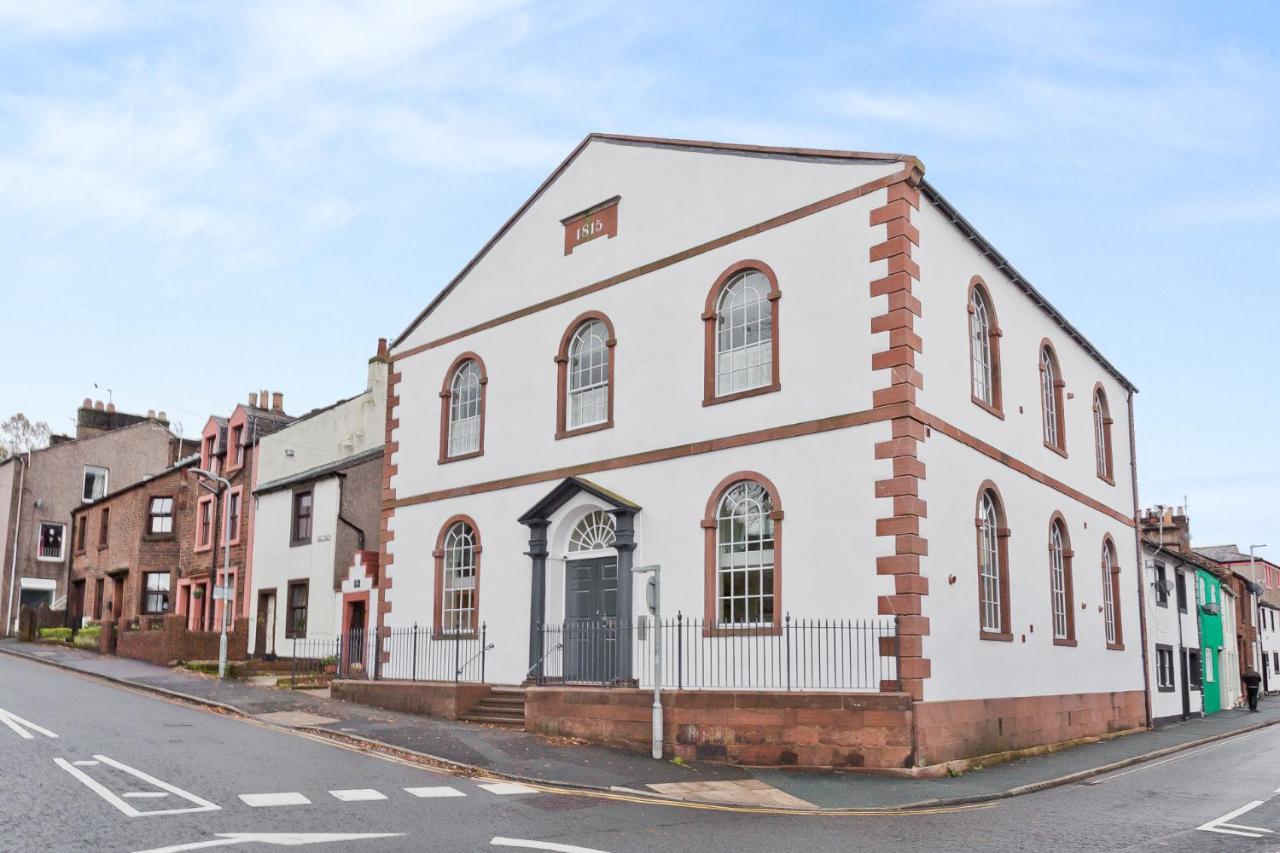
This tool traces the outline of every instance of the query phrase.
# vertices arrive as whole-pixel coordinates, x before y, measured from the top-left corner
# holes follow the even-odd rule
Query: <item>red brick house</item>
[[[154,476],[129,485],[75,509],[72,514],[72,544],[70,600],[72,612],[81,613],[81,623],[132,623],[143,617],[161,617],[172,612],[174,585],[191,571],[191,544],[197,481],[191,471],[197,460],[192,456]]]
[[[202,432],[199,458],[195,468],[228,480],[230,487],[215,493],[217,482],[198,476],[189,542],[183,549],[192,569],[177,581],[174,593],[174,612],[184,616],[189,630],[215,630],[221,623],[223,602],[214,600],[214,581],[234,587],[234,601],[227,625],[249,618],[248,590],[252,583],[252,548],[254,532],[253,492],[257,482],[257,457],[259,440],[296,420],[283,412],[283,394],[264,391],[249,394],[247,404],[238,404],[228,417],[211,416]],[[224,541],[229,541],[229,570],[224,580]]]

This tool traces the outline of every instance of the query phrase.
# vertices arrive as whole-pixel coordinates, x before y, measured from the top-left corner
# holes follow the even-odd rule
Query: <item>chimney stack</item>
[[[258,394],[255,392],[250,392],[248,395],[247,405],[250,407],[256,408],[258,404]]]
[[[147,412],[147,416],[148,420],[155,420],[155,411],[150,408]]]
[[[265,409],[268,407],[269,401],[269,393],[267,389],[262,389],[259,394],[259,407]]]
[[[279,413],[283,413],[283,393],[276,391],[278,392],[273,392],[271,402],[271,408],[273,412]]]
[[[1158,505],[1145,511],[1140,518],[1140,526],[1143,535],[1156,542],[1162,547],[1175,552],[1189,552],[1191,548],[1191,536],[1188,518],[1183,507],[1172,507]]]
[[[168,422],[166,413],[164,410],[160,410],[157,414],[157,419],[161,422],[167,424]]]

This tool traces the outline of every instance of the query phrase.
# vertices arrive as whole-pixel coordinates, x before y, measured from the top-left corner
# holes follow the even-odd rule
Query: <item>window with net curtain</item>
[[[451,525],[444,539],[441,587],[441,632],[448,634],[466,634],[476,631],[476,534],[468,523],[459,521]]]
[[[479,364],[469,359],[457,367],[450,384],[448,451],[450,457],[479,451],[481,379]]]
[[[743,481],[733,485],[726,490],[719,503],[717,513],[716,567],[717,573],[717,618],[720,625],[743,627],[772,625],[775,621],[774,600],[775,545],[772,497],[764,486],[753,481]]]
[[[717,300],[716,337],[716,365],[715,386],[718,397],[769,385],[772,381],[772,340],[773,332],[772,309],[769,302],[770,282],[760,270],[748,269],[736,273],[726,284]]]
[[[605,422],[608,418],[609,386],[609,367],[608,330],[602,321],[595,319],[582,323],[574,333],[570,343],[568,357],[568,394],[566,418],[568,430]]]

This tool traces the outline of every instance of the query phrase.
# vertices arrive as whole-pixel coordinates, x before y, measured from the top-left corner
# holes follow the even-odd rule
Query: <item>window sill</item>
[[[1126,649],[1124,643],[1107,643],[1106,646],[1107,650],[1123,651]]]
[[[307,539],[290,540],[290,548],[296,547],[307,546],[312,544],[312,540],[309,538],[305,538]]]
[[[443,456],[438,459],[438,464],[441,465],[479,457],[483,455],[483,449],[478,450],[462,454],[450,456]]]
[[[600,423],[565,430],[557,431],[554,439],[559,440],[585,434],[612,428],[614,425],[612,418],[608,420]]]
[[[1076,647],[1078,644],[1074,638],[1053,638],[1053,645],[1067,647]]]
[[[109,547],[109,543],[104,543],[96,546],[97,551],[100,552],[107,550]]]
[[[63,562],[64,558],[63,556],[51,557],[37,556],[37,562],[47,562],[52,563]]]
[[[1161,608],[1168,609],[1169,606],[1167,601],[1163,603],[1157,600],[1156,606]]]
[[[1006,419],[1001,407],[989,403],[975,395],[971,395],[971,401],[980,408],[986,411],[990,414],[1002,420]]]
[[[1062,447],[1052,444],[1047,441],[1044,441],[1044,446],[1064,458],[1069,458],[1067,452],[1064,447]]]
[[[1013,635],[1010,633],[1003,633],[980,630],[979,638],[983,640],[1001,642],[1013,642]]]
[[[144,542],[155,542],[172,541],[176,539],[176,534],[170,533],[144,533],[140,539]]]
[[[1157,686],[1157,692],[1164,693],[1173,693],[1175,690],[1174,686]]]
[[[783,632],[782,625],[774,624],[775,625],[748,626],[738,627],[719,625],[704,625],[702,632],[702,637],[756,637],[781,636]]]
[[[776,381],[768,385],[724,395],[705,397],[702,403],[704,407],[774,392],[782,390],[780,382]]]
[[[1115,487],[1115,482],[1114,478],[1100,474],[1098,474],[1098,479],[1106,483],[1111,486]]]

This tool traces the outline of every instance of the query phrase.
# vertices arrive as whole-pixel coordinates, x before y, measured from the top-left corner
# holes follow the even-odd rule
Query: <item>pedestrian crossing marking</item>
[[[310,805],[312,801],[300,792],[279,792],[274,793],[242,794],[238,796],[245,804],[255,808],[272,807],[296,805]]]
[[[515,795],[537,793],[536,789],[530,787],[522,784],[509,782],[500,782],[496,783],[481,783],[477,786],[496,795]]]
[[[413,796],[421,798],[432,798],[465,797],[465,793],[455,788],[447,786],[439,786],[435,787],[409,787],[402,789]]]
[[[373,789],[366,788],[364,789],[350,789],[330,790],[329,793],[338,800],[345,802],[358,802],[367,801],[386,800],[387,796],[378,791]]]

